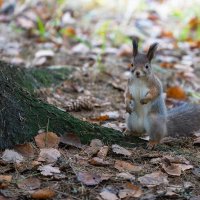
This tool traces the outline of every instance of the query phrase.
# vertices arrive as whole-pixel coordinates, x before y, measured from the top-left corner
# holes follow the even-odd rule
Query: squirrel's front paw
[[[147,144],[147,149],[152,150],[159,144],[159,141],[152,141],[150,140]]]
[[[124,135],[122,136],[126,136],[131,135],[131,133],[127,128],[122,134]]]
[[[148,103],[148,99],[144,99],[146,98],[140,100],[141,105],[142,104],[147,104]]]
[[[126,113],[127,111],[130,115],[132,112],[132,110],[130,106],[126,106]]]

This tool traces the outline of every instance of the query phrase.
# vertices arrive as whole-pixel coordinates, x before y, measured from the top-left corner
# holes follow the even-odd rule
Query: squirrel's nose
[[[140,76],[140,72],[138,71],[137,70],[135,74],[137,75],[135,76]]]

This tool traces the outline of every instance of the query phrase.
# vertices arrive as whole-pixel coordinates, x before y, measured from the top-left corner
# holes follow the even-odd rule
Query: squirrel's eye
[[[147,65],[146,63],[145,68],[148,69],[149,67],[148,63]]]

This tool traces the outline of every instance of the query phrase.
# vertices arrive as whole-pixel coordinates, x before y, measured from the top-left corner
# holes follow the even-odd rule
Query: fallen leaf
[[[93,118],[91,118],[91,120],[96,121],[100,121],[101,122],[105,121],[109,119],[109,116],[107,115],[103,115]]]
[[[0,195],[0,200],[10,200],[2,195]]]
[[[113,192],[109,190],[110,189],[104,188],[102,192],[101,191],[100,196],[105,200],[119,200],[119,199],[115,193],[111,193]]]
[[[10,163],[19,163],[23,161],[24,159],[22,155],[13,150],[6,150],[3,152],[2,159],[4,161]]]
[[[102,144],[101,140],[97,139],[92,139],[94,140],[91,140],[90,146],[85,149],[84,152],[88,154],[90,156],[92,156],[98,153],[98,152],[101,148],[103,146],[103,142]]]
[[[120,171],[136,172],[143,170],[142,169],[142,167],[141,166],[137,166],[125,161],[117,160],[116,159],[114,167]]]
[[[71,51],[74,53],[79,53],[84,54],[85,52],[85,54],[89,52],[91,50],[89,48],[86,44],[80,43],[72,47]]]
[[[163,184],[165,185],[168,184],[167,176],[166,174],[161,172],[162,171],[157,171],[159,172],[154,172],[150,174],[147,174],[143,176],[138,178],[138,181],[143,185],[148,187],[152,187]]]
[[[16,169],[20,172],[26,171],[27,170],[31,170],[35,167],[41,164],[41,162],[35,161],[30,162],[29,159],[28,161],[21,163],[17,163],[16,165]]]
[[[52,166],[50,163],[49,165],[39,166],[38,170],[42,172],[40,173],[45,176],[50,176],[54,174],[59,174],[60,172],[59,168],[57,167],[52,167]]]
[[[170,38],[174,38],[174,36],[172,32],[170,31],[162,31],[160,37]]]
[[[135,180],[135,176],[131,174],[128,172],[123,172],[116,174],[116,176],[117,178],[121,178],[125,180],[130,180],[131,181]]]
[[[168,88],[167,89],[167,97],[170,98],[181,100],[186,100],[187,98],[185,91],[179,86],[173,86]]]
[[[39,179],[34,177],[30,177],[30,178],[25,179],[17,182],[17,186],[21,189],[26,190],[30,190],[28,191],[33,190],[40,188],[41,183]]]
[[[77,177],[78,180],[84,184],[88,186],[96,185],[103,181],[103,180],[107,180],[112,176],[105,174],[107,175],[100,175],[95,173],[89,172],[78,172]]]
[[[116,144],[115,144],[113,145],[112,146],[112,151],[117,154],[120,154],[126,156],[130,156],[133,154],[131,152],[124,148]]]
[[[69,12],[67,12],[63,14],[62,19],[62,23],[65,24],[74,24],[76,21],[73,17],[71,13]]]
[[[193,166],[192,165],[184,164],[179,164],[181,168],[182,171],[188,170],[193,168]]]
[[[173,68],[174,67],[174,63],[167,62],[164,62],[160,63],[160,66],[164,68]]]
[[[142,189],[141,191],[140,187],[137,186],[132,184],[133,183],[127,183],[124,188],[124,189],[119,190],[119,194],[117,195],[121,198],[119,199],[128,198],[132,198],[130,197],[138,198],[143,194]]]
[[[43,132],[39,134],[35,137],[35,139],[36,145],[40,148],[57,148],[60,141],[60,139],[55,133],[51,132]]]
[[[128,44],[123,44],[119,49],[117,53],[117,56],[120,57],[128,57],[132,56],[132,50],[131,46],[127,45]]]
[[[196,137],[198,138],[195,138],[193,144],[197,146],[200,146],[200,137]]]
[[[172,156],[168,155],[170,156],[165,156],[161,159],[164,160],[162,159],[166,160],[166,159],[171,163],[185,164],[189,165],[190,163],[186,158],[180,155],[181,156]]]
[[[196,178],[200,180],[200,168],[196,168],[192,170],[192,172],[196,177]]]
[[[103,145],[102,141],[98,139],[92,139],[90,143],[91,148],[92,147],[96,147],[101,148]]]
[[[118,82],[110,81],[109,84],[111,84],[113,88],[119,90],[119,91],[123,91],[124,93],[125,89],[123,86],[124,85],[119,84]],[[120,79],[119,81],[121,81]]]
[[[55,54],[54,53],[52,50],[39,50],[37,53],[36,51],[35,58],[46,57],[54,57]]]
[[[118,119],[120,116],[119,112],[117,111],[108,111],[110,112],[105,112],[100,115],[104,116],[108,116],[110,118],[108,119],[114,120]]]
[[[52,148],[42,148],[44,149],[40,149],[40,153],[39,156],[38,161],[44,161],[48,163],[52,163],[56,162],[59,157],[61,156],[60,152],[56,149]]]
[[[108,163],[110,162],[103,160],[102,158],[96,157],[94,157],[90,159],[89,162],[91,165],[98,166],[107,166],[111,164],[112,163]]]
[[[194,196],[189,199],[191,200],[199,200],[200,199],[200,195],[196,196]]]
[[[23,144],[19,144],[14,146],[14,150],[21,154],[25,157],[30,157],[28,158],[33,157],[34,157],[34,153],[35,153],[34,149],[31,143],[27,143]]]
[[[55,191],[53,189],[49,188],[42,188],[44,189],[40,189],[32,193],[31,196],[33,199],[46,199],[53,198],[55,195]]]
[[[192,28],[193,30],[198,28],[200,23],[200,21],[199,17],[194,17],[190,19],[188,23],[188,24],[191,30]]]
[[[104,159],[106,158],[109,148],[108,146],[103,146],[103,148],[102,146],[97,154],[97,157]]]
[[[105,123],[101,126],[114,129],[118,131],[122,131],[124,129],[122,129],[117,125],[114,123],[106,122],[108,123]]]
[[[168,165],[167,163],[163,163],[165,164],[162,164],[162,167],[167,174],[173,176],[180,176],[181,174],[181,168],[179,164],[175,164],[171,163]]]
[[[12,179],[12,176],[10,175],[0,175],[0,189],[3,189],[7,188],[10,183]]]
[[[62,33],[64,36],[73,37],[76,35],[76,30],[71,26],[69,26],[65,28],[62,32]]]
[[[17,17],[17,21],[16,21],[18,25],[24,29],[29,30],[35,28],[35,23],[31,20],[23,16],[19,16],[21,17]]]
[[[62,135],[60,139],[60,141],[61,143],[77,147],[77,148],[81,148],[82,146],[80,139],[78,136],[72,133],[66,133]]]
[[[103,174],[101,174],[101,179],[102,181],[107,180],[108,180],[114,175],[105,173]]]

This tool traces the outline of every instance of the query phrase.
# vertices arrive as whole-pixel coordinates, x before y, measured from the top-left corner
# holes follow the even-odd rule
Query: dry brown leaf
[[[142,167],[141,166],[137,166],[125,161],[117,160],[116,159],[114,167],[120,171],[120,172],[123,171],[134,172],[141,171],[142,169]]]
[[[181,156],[174,156],[174,157],[169,155],[167,156],[165,156],[161,159],[164,160],[169,160],[167,161],[171,163],[186,164],[190,164],[190,162],[184,157],[180,155]]]
[[[34,157],[35,152],[33,147],[31,143],[27,143],[23,144],[15,145],[14,150],[21,154],[25,157],[30,157],[28,158],[33,157]]]
[[[117,179],[118,178],[121,178],[125,180],[131,180],[131,181],[135,180],[135,176],[131,174],[128,172],[123,172],[116,174]]]
[[[132,49],[129,45],[125,44],[121,46],[118,51],[117,54],[118,57],[127,57],[132,56]]]
[[[103,145],[102,141],[98,139],[92,139],[90,143],[91,148],[92,147],[96,147],[101,148]]]
[[[2,5],[3,5],[4,1],[5,0],[0,0],[0,9]]]
[[[193,168],[193,166],[192,165],[184,164],[179,164],[182,171],[188,170]]]
[[[164,68],[173,68],[174,67],[174,63],[167,62],[164,62],[160,63],[160,66]]]
[[[60,139],[60,141],[61,143],[77,147],[77,148],[81,148],[82,146],[80,139],[78,136],[72,133],[66,133],[62,135]]]
[[[91,185],[95,185],[99,184],[102,180],[101,181],[101,176],[99,175],[87,172],[79,172],[77,175],[78,180],[86,185],[90,186]]]
[[[119,194],[117,195],[121,198],[119,199],[128,198],[132,198],[130,197],[138,198],[143,194],[142,189],[141,191],[140,187],[137,186],[132,184],[133,183],[127,183],[124,188],[124,189],[119,190]]]
[[[44,49],[46,50],[40,50],[37,52],[36,52],[35,56],[36,58],[47,57],[54,57],[55,53],[51,50]]]
[[[0,196],[0,200],[9,200],[9,199],[1,195]]]
[[[98,153],[98,152],[101,148],[103,145],[102,141],[98,139],[93,139],[92,141],[91,139],[90,147],[88,147],[83,151],[86,153],[90,156],[92,156]]]
[[[167,184],[168,184],[167,176],[166,174],[161,172],[162,171],[157,171],[159,172],[154,172],[150,174],[147,174],[143,176],[138,178],[138,181],[143,185],[148,187],[152,187],[162,184],[166,185]]]
[[[171,86],[173,87],[169,87],[167,90],[167,97],[170,98],[181,100],[186,100],[187,98],[185,91],[183,90],[184,89],[178,86]]]
[[[103,148],[102,146],[97,154],[97,157],[104,159],[106,158],[109,148],[108,146],[103,146]]]
[[[126,156],[130,156],[133,154],[131,152],[124,148],[116,144],[115,144],[113,145],[112,146],[112,151],[117,154],[120,154]]]
[[[119,200],[119,199],[115,193],[114,193],[110,190],[106,188],[104,188],[100,194],[101,198],[103,198],[105,200]]]
[[[192,170],[192,172],[196,177],[199,181],[200,179],[200,168],[196,168]]]
[[[160,35],[160,37],[170,38],[174,38],[174,36],[172,32],[170,31],[162,31]]]
[[[101,121],[106,121],[110,118],[109,117],[108,115],[103,115],[93,118],[90,119],[93,121],[98,121],[103,122]]]
[[[18,25],[18,26],[22,27],[24,29],[29,30],[35,28],[35,23],[31,20],[23,16],[19,16],[19,18],[18,16],[16,21]]]
[[[30,162],[29,159],[28,161],[21,163],[17,163],[16,165],[16,169],[20,172],[26,171],[27,170],[31,170],[35,167],[41,164],[41,162],[35,161]]]
[[[75,27],[69,26],[65,28],[62,33],[64,36],[73,37],[76,35],[76,30],[73,28]]]
[[[181,174],[181,169],[180,164],[175,164],[171,163],[168,165],[167,163],[163,163],[165,164],[162,164],[162,167],[167,174],[173,176],[180,176]]]
[[[105,174],[101,175],[92,173],[93,172],[78,172],[77,177],[78,180],[84,184],[88,186],[96,185],[98,184],[104,180],[108,180],[111,176],[112,175]]]
[[[107,180],[108,180],[114,175],[105,173],[103,174],[101,174],[101,179],[102,181]]]
[[[17,186],[21,189],[30,191],[31,190],[39,189],[41,184],[40,180],[39,179],[34,177],[30,177],[30,178],[25,179],[17,182]]]
[[[23,161],[24,159],[22,155],[13,150],[5,150],[2,156],[2,160],[9,163],[19,163]]]
[[[52,148],[43,148],[45,149],[40,149],[40,153],[39,156],[38,161],[44,161],[48,163],[52,163],[56,162],[59,157],[61,156],[60,152],[56,149]]]
[[[188,24],[191,30],[192,28],[193,30],[198,28],[200,24],[200,20],[199,17],[194,17],[192,18],[191,18]]]
[[[60,139],[55,133],[51,132],[45,132],[38,134],[35,138],[36,145],[40,148],[57,148],[60,141]]]
[[[90,159],[89,162],[91,165],[98,166],[107,166],[111,164],[112,163],[108,163],[110,162],[103,160],[102,158],[96,157],[94,157]]]
[[[195,138],[193,144],[199,146],[200,146],[200,137],[196,137],[198,138]]]
[[[10,183],[12,179],[12,176],[10,175],[0,175],[0,189],[3,189],[7,188]]]
[[[53,198],[55,195],[55,191],[51,188],[42,188],[44,189],[40,189],[32,193],[31,196],[33,199],[46,199]]]
[[[37,169],[40,170],[42,175],[46,176],[50,176],[54,174],[59,174],[60,172],[59,168],[57,167],[52,167],[52,165],[51,164],[47,165],[41,166]]]

